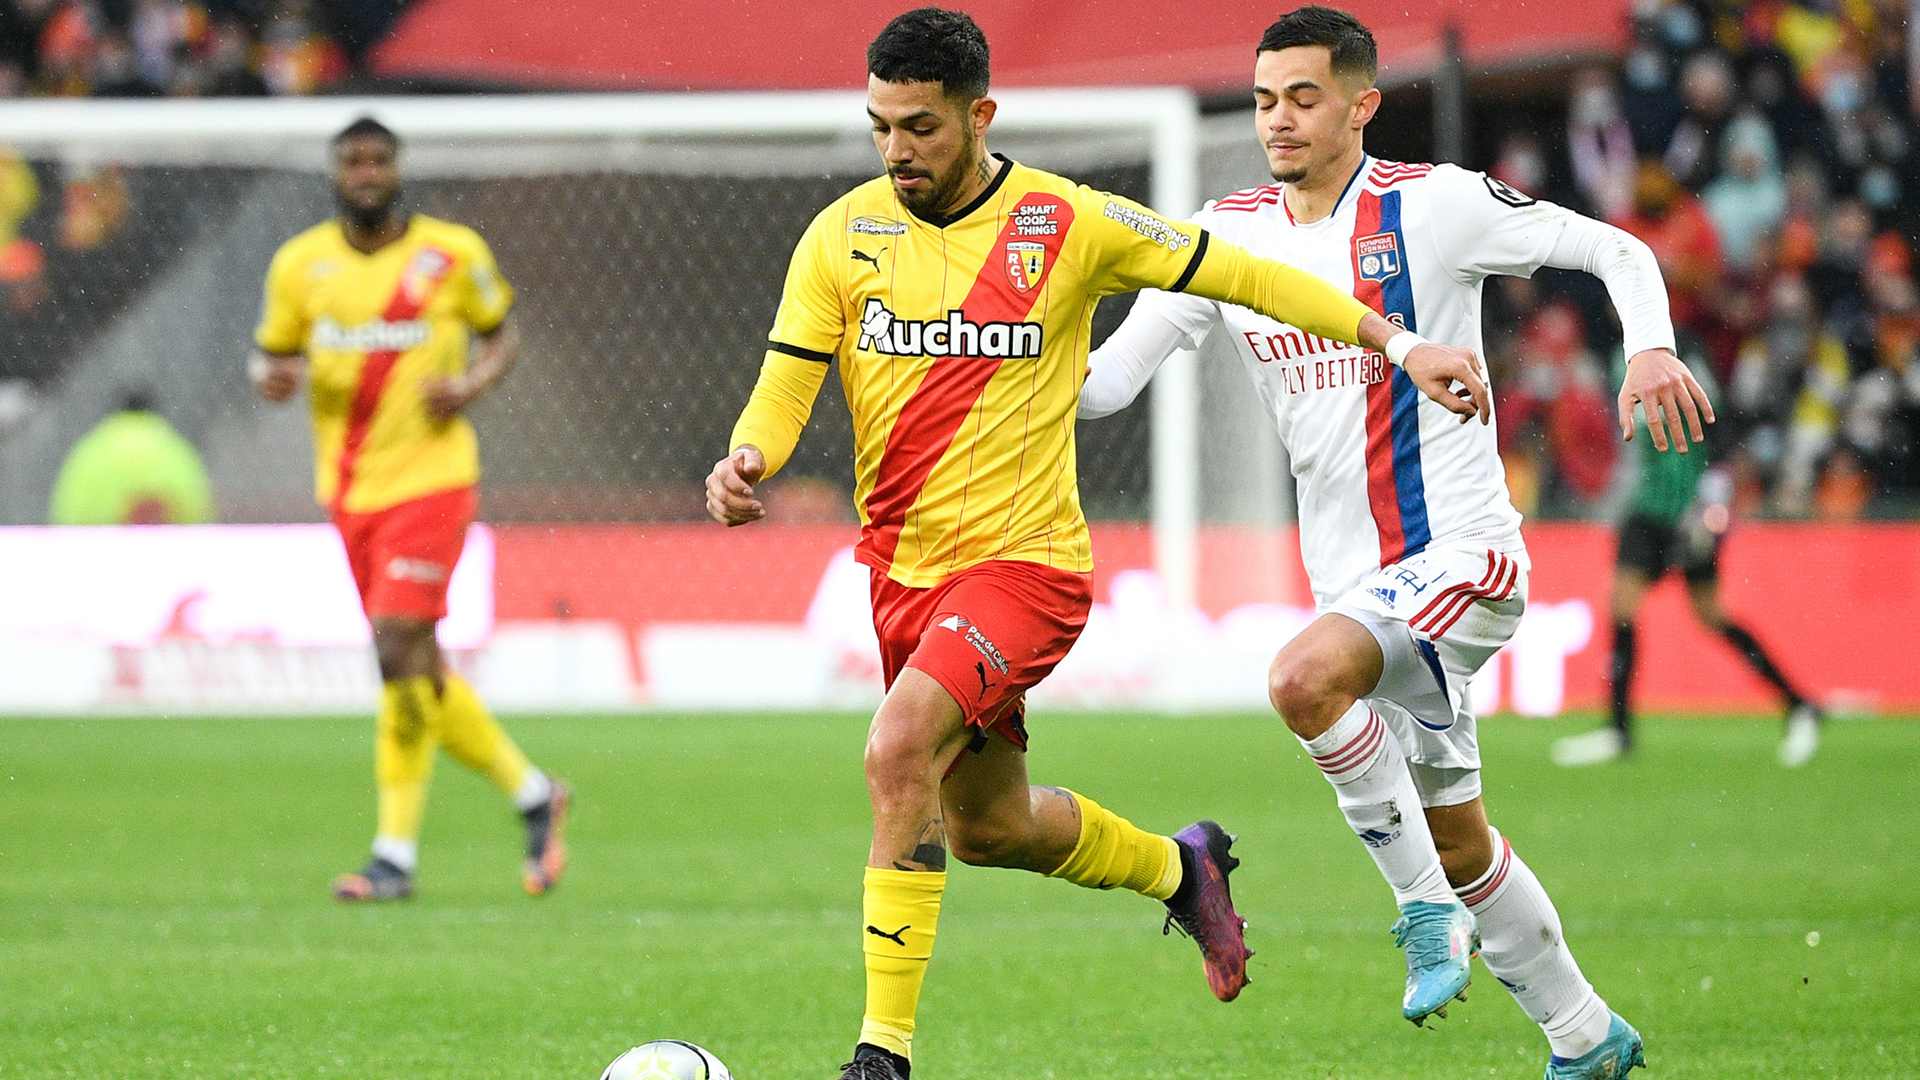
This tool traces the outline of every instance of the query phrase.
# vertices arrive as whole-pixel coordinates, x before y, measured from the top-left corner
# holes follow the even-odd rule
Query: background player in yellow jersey
[[[949,847],[962,862],[1035,871],[1091,888],[1123,887],[1166,902],[1168,917],[1198,943],[1211,990],[1230,1001],[1245,984],[1247,951],[1228,887],[1231,838],[1209,820],[1170,837],[1148,833],[1079,794],[1027,782],[1023,694],[1060,662],[1083,627],[1090,605],[1090,540],[1078,502],[1073,429],[1093,310],[1100,297],[1151,286],[1243,303],[1315,334],[1381,350],[1461,419],[1489,414],[1473,353],[1424,343],[1319,279],[1211,239],[1201,228],[1168,221],[1137,204],[986,153],[984,137],[993,115],[986,39],[967,15],[926,7],[895,18],[870,46],[868,112],[888,175],[857,187],[818,215],[796,249],[758,385],[707,485],[709,513],[730,526],[765,516],[752,486],[786,463],[830,364],[837,361],[855,424],[857,500],[864,528],[856,556],[871,569],[874,616],[888,692],[871,726],[865,761],[875,826],[862,899],[868,999],[860,1037],[842,1080],[894,1080],[908,1076],[917,1000],[934,939]]]
[[[528,840],[522,883],[536,896],[554,886],[565,867],[562,831],[570,797],[565,786],[531,765],[463,678],[446,666],[433,632],[446,612],[446,588],[477,507],[479,468],[476,434],[461,412],[502,376],[517,352],[518,336],[508,317],[513,297],[483,240],[467,227],[399,210],[398,138],[377,121],[363,117],[333,140],[334,185],[342,215],[292,238],[277,253],[269,270],[250,374],[267,401],[285,401],[309,378],[318,497],[340,531],[373,633],[383,686],[376,731],[377,824],[372,857],[363,870],[335,880],[334,894],[345,901],[399,899],[412,894],[420,824],[436,746],[484,775],[511,798],[525,820]]]

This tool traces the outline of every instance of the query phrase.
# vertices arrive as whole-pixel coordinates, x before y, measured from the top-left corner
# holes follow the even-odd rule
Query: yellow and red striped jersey
[[[476,483],[479,477],[478,440],[465,417],[439,422],[426,411],[423,388],[430,379],[464,372],[472,333],[490,333],[504,321],[514,298],[483,239],[467,227],[415,213],[401,238],[368,255],[350,246],[338,220],[320,224],[290,239],[277,251],[266,277],[264,308],[254,339],[261,349],[276,354],[304,353],[309,360],[317,499],[331,509],[359,513],[380,510],[411,499]]]
[[[856,557],[909,587],[927,587],[972,564],[999,559],[1031,561],[1078,573],[1092,569],[1090,540],[1078,499],[1074,423],[1095,305],[1104,296],[1146,287],[1180,288],[1189,280],[1207,245],[1200,228],[1164,219],[1137,203],[1010,162],[977,201],[948,217],[922,218],[905,211],[884,175],[853,190],[817,216],[795,250],[769,347],[774,353],[839,364],[856,439],[856,499],[863,527]]]

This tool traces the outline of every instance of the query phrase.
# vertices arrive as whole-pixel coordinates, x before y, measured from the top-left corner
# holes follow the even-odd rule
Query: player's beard
[[[917,169],[889,169],[889,176],[914,175],[929,178],[932,182],[921,190],[904,190],[895,182],[894,189],[897,197],[908,210],[919,215],[937,214],[947,206],[964,184],[969,170],[977,165],[977,157],[969,149],[944,176]]]
[[[375,207],[362,206],[353,202],[342,192],[336,189],[336,202],[343,216],[359,230],[369,233],[377,230],[389,220],[400,197],[400,189],[396,187],[390,194]]]

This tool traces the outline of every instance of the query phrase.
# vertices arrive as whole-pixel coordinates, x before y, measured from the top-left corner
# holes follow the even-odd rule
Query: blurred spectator
[[[1786,218],[1788,191],[1777,161],[1777,151],[1770,128],[1756,112],[1740,114],[1725,130],[1721,154],[1726,169],[1706,187],[1701,201],[1713,222],[1728,269],[1745,276],[1759,272],[1767,244]]]
[[[60,228],[60,246],[69,251],[90,251],[102,246],[125,227],[130,207],[129,194],[124,175],[118,166],[70,163],[62,197]]]
[[[1513,132],[1504,137],[1499,159],[1486,171],[1493,177],[1528,195],[1539,197],[1544,195],[1547,182],[1547,165],[1544,152],[1538,140],[1527,132]]]
[[[1632,137],[1610,76],[1599,69],[1585,69],[1576,76],[1568,111],[1568,144],[1576,187],[1597,216],[1609,221],[1625,214],[1631,204],[1637,161]]]
[[[1747,451],[1759,479],[1775,484],[1774,510],[1791,515],[1807,514],[1821,465],[1836,443],[1850,378],[1845,344],[1823,324],[1812,293],[1802,279],[1786,275],[1773,284],[1766,328],[1742,349],[1729,394],[1735,423],[1746,429]]]
[[[1720,281],[1723,265],[1719,240],[1713,224],[1696,197],[1685,189],[1657,159],[1647,158],[1641,161],[1636,174],[1633,204],[1628,213],[1612,221],[1648,244],[1657,258],[1668,289],[1672,314],[1675,324],[1698,331],[1707,322],[1713,295]]]
[[[10,147],[0,146],[0,297],[6,309],[18,314],[34,308],[46,296],[44,252],[36,242],[19,234],[19,226],[38,206],[40,199],[39,185],[31,168]]]
[[[47,520],[55,525],[200,524],[214,520],[214,503],[208,475],[195,448],[155,411],[151,397],[142,390],[128,393],[120,408],[84,436],[70,452],[59,473],[52,492]]]
[[[1612,433],[1605,373],[1588,348],[1579,314],[1562,298],[1541,305],[1527,316],[1513,344],[1512,365],[1519,378],[1497,383],[1502,455],[1509,465],[1510,490],[1523,514],[1536,512],[1543,506],[1562,511],[1588,508],[1604,494],[1612,482],[1617,439]]]
[[[1670,138],[1662,158],[1669,173],[1682,184],[1695,191],[1701,190],[1719,171],[1720,142],[1739,89],[1732,63],[1721,53],[1702,50],[1686,60],[1681,76],[1681,93],[1684,111]]]
[[[310,5],[304,0],[279,0],[263,32],[261,73],[269,88],[274,94],[307,94],[339,80],[346,72],[347,62],[345,53],[313,25]]]
[[[1805,275],[1816,301],[1831,323],[1851,342],[1864,343],[1868,336],[1867,321],[1869,317],[1864,291],[1864,273],[1868,254],[1874,235],[1873,218],[1858,199],[1844,199],[1836,202],[1829,213],[1820,237],[1817,256]]]

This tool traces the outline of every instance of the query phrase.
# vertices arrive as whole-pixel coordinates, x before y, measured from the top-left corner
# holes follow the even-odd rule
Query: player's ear
[[[969,108],[968,115],[971,134],[977,139],[984,136],[997,111],[997,103],[990,97],[983,96],[972,102]]]
[[[1377,112],[1382,99],[1381,91],[1375,86],[1367,86],[1354,99],[1353,127],[1357,130],[1368,124]]]

